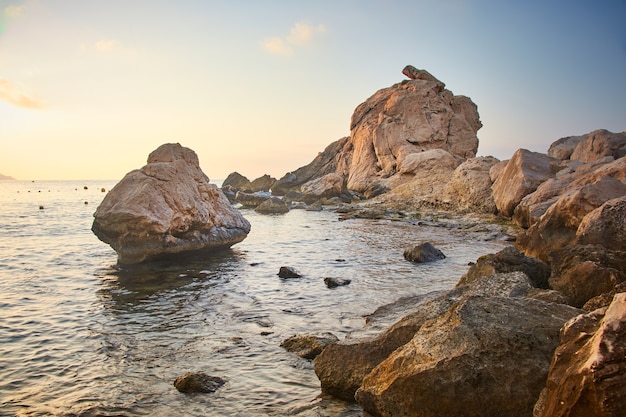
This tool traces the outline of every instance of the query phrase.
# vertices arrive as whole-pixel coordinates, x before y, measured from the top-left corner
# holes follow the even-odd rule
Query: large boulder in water
[[[250,223],[230,203],[216,185],[209,183],[209,179],[200,168],[198,158],[194,151],[179,144],[164,144],[150,154],[147,163],[143,168],[131,171],[108,193],[94,214],[92,230],[99,239],[110,245],[118,253],[118,262],[122,264],[133,264],[170,254],[229,247],[245,239],[250,230]]]

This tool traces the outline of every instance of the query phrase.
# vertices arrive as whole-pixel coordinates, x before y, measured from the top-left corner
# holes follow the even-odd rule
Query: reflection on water
[[[193,416],[255,415],[360,416],[358,407],[321,396],[312,363],[280,349],[280,342],[297,333],[330,331],[341,338],[364,323],[363,316],[401,296],[424,293],[453,286],[472,260],[501,248],[503,243],[474,241],[445,229],[396,222],[364,220],[339,221],[334,213],[296,210],[281,216],[262,216],[250,210],[242,211],[253,227],[247,239],[232,248],[218,253],[124,269],[115,268],[115,253],[90,233],[93,212],[101,198],[100,187],[110,188],[113,184],[80,183],[62,182],[0,184],[0,373],[0,415],[148,415]],[[223,378],[228,382],[214,394],[181,395],[173,386],[174,378],[189,371],[200,371]],[[428,239],[449,257],[439,262],[420,266],[403,260],[403,249]],[[304,276],[297,279],[280,279],[276,273],[284,264],[298,269]],[[349,286],[330,289],[323,282],[324,277],[350,278]]]

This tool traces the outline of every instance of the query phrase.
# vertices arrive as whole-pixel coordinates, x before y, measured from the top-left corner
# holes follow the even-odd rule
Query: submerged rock
[[[433,246],[430,242],[424,242],[410,249],[405,250],[403,255],[406,260],[417,263],[424,263],[431,262],[442,259],[446,258],[442,251]]]
[[[179,392],[184,393],[213,393],[227,382],[220,377],[210,376],[201,372],[189,372],[176,378],[174,382],[174,385]]]
[[[279,269],[278,276],[281,278],[298,278],[302,277],[301,273],[295,268],[288,266],[281,266]]]
[[[305,359],[313,359],[319,355],[326,346],[338,342],[339,340],[333,333],[325,333],[320,335],[313,335],[309,334],[292,336],[281,343],[281,347],[285,348],[289,352],[293,353]]]
[[[117,252],[119,264],[135,264],[163,256],[203,250],[212,250],[229,247],[245,239],[250,230],[250,223],[234,208],[216,185],[209,183],[209,179],[200,168],[198,158],[194,151],[179,144],[164,144],[151,153],[145,167],[130,172],[107,194],[94,214],[92,230],[99,239],[108,244]]]

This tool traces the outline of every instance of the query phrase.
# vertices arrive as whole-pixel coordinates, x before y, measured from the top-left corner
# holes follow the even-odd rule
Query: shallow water
[[[115,416],[258,416],[267,415],[354,416],[362,414],[357,406],[322,397],[312,363],[285,351],[279,344],[293,334],[331,332],[340,338],[364,324],[363,316],[400,297],[451,288],[467,269],[467,264],[482,255],[499,251],[506,243],[477,241],[446,228],[379,220],[338,220],[337,213],[294,210],[284,215],[260,215],[251,210],[241,210],[253,227],[248,237],[233,248],[204,257],[123,270],[116,269],[116,253],[90,232],[93,212],[114,182],[38,182],[4,181],[0,183],[0,415],[37,416],[42,415]],[[175,378],[189,371],[200,371],[226,379],[226,384],[213,394],[181,394],[172,386]],[[404,261],[403,250],[427,239],[445,253],[448,258],[425,266]],[[280,266],[293,266],[304,275],[300,279],[281,279],[277,275]],[[329,289],[322,280],[326,277],[351,278],[351,285]]]

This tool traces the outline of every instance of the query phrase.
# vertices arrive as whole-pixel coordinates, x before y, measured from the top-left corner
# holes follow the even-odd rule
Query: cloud
[[[29,109],[40,109],[44,107],[43,103],[39,100],[23,92],[22,88],[16,84],[4,79],[0,79],[0,99],[14,106]]]
[[[279,55],[288,55],[292,53],[296,47],[302,47],[312,43],[314,37],[318,35],[326,32],[326,26],[322,24],[316,25],[316,26],[301,22],[297,22],[291,29],[289,35],[283,38],[281,37],[274,37],[264,40],[262,44],[263,48],[269,53]]]
[[[94,45],[95,49],[99,51],[112,51],[117,45],[117,41],[113,40],[99,40],[101,41],[97,41]]]
[[[19,6],[11,5],[13,6],[8,6],[4,9],[4,13],[7,17],[12,18],[16,18],[20,17],[24,9],[24,6]]]

